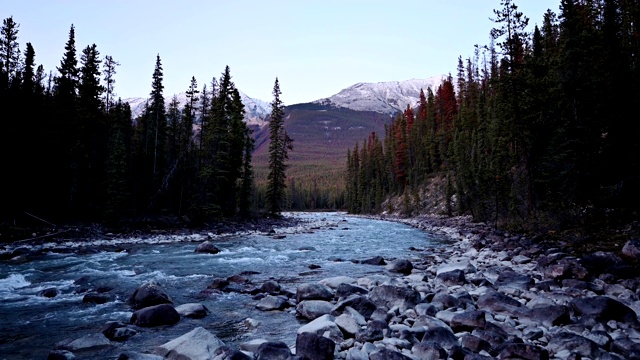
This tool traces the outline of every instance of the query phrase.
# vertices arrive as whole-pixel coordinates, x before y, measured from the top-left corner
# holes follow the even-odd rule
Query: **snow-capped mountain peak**
[[[447,78],[446,74],[425,79],[413,79],[402,81],[395,81],[372,83],[358,83],[342,90],[338,93],[330,97],[314,101],[316,103],[347,108],[360,111],[374,111],[382,113],[394,113],[398,111],[403,111],[407,105],[415,107],[419,100],[420,89],[425,90],[430,87],[434,90]]]

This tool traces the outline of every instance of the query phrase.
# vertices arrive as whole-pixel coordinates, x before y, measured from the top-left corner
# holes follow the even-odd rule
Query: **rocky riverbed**
[[[640,242],[627,242],[619,254],[599,251],[579,257],[562,247],[550,247],[541,243],[540,239],[495,232],[483,225],[470,223],[468,218],[447,219],[431,217],[418,219],[394,219],[425,230],[445,234],[452,240],[450,246],[419,249],[412,249],[414,255],[406,259],[385,259],[381,257],[353,261],[379,266],[379,273],[363,277],[337,276],[299,285],[294,289],[287,289],[274,280],[255,284],[250,273],[216,279],[207,287],[210,292],[238,292],[252,295],[256,308],[266,312],[287,312],[302,319],[304,324],[297,330],[295,348],[271,339],[254,339],[235,346],[227,346],[208,330],[198,327],[156,348],[120,354],[119,359],[348,359],[356,360],[411,359],[640,359],[639,285],[640,281],[637,261],[640,256]],[[131,296],[130,305],[134,311],[129,323],[115,322],[106,324],[102,332],[60,343],[49,355],[49,359],[73,359],[76,354],[90,354],[92,349],[114,341],[125,341],[143,328],[170,326],[184,317],[202,317],[213,311],[196,303],[176,306],[159,284],[146,283]],[[249,318],[247,326],[270,326],[253,324]]]

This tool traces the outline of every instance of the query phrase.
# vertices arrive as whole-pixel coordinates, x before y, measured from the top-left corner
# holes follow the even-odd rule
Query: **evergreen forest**
[[[558,229],[568,226],[627,224],[638,219],[640,207],[640,131],[637,106],[640,102],[640,5],[637,1],[613,0],[561,0],[559,15],[549,10],[531,32],[526,31],[529,20],[511,0],[501,0],[502,9],[494,10],[491,44],[476,47],[472,57],[458,60],[456,77],[451,76],[435,89],[423,89],[418,106],[397,114],[382,134],[372,133],[347,152],[347,207],[351,213],[377,213],[384,212],[414,215],[431,212],[445,215],[464,214],[499,228],[538,229]],[[434,188],[442,194],[438,212],[425,207]]]
[[[60,64],[55,71],[46,72],[42,65],[37,66],[35,50],[29,42],[22,48],[19,42],[19,24],[11,17],[3,21],[0,42],[0,107],[5,109],[0,124],[0,152],[4,180],[1,188],[0,222],[4,233],[13,228],[74,222],[81,223],[101,222],[113,226],[135,219],[157,219],[165,216],[183,219],[185,223],[204,224],[212,220],[248,217],[256,210],[252,158],[254,141],[244,121],[244,107],[227,66],[219,77],[199,87],[196,78],[184,79],[188,102],[181,107],[175,98],[165,105],[162,61],[158,54],[150,78],[150,92],[143,114],[133,120],[129,105],[115,96],[115,75],[120,64],[109,55],[102,57],[95,43],[78,51],[75,42],[75,29],[72,24]]]

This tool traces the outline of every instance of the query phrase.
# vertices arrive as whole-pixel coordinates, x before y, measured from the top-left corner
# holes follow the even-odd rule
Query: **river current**
[[[257,309],[251,295],[236,293],[202,293],[214,278],[222,278],[249,271],[258,273],[248,277],[258,287],[266,280],[272,279],[294,294],[298,284],[344,275],[356,278],[383,271],[380,266],[357,264],[351,261],[381,256],[386,259],[419,257],[411,248],[446,246],[443,239],[402,224],[347,216],[343,213],[289,213],[303,220],[303,225],[293,228],[275,230],[286,237],[279,239],[263,234],[245,233],[215,238],[215,245],[223,251],[215,255],[194,253],[195,246],[208,238],[206,234],[192,234],[123,239],[107,239],[83,243],[39,244],[41,255],[24,261],[0,261],[0,359],[45,359],[58,342],[98,332],[107,321],[129,322],[132,312],[127,301],[135,289],[145,282],[155,280],[167,291],[176,305],[196,302],[204,304],[212,313],[202,319],[182,319],[174,327],[136,328],[138,334],[125,341],[88,354],[76,353],[77,359],[90,358],[115,359],[123,350],[146,352],[199,326],[210,331],[230,346],[258,338],[283,341],[292,347],[295,343],[295,332],[303,322],[291,310],[280,312],[263,312]],[[113,301],[98,305],[81,302],[87,288],[108,288]],[[41,290],[55,288],[59,294],[51,298],[40,295]],[[320,269],[310,270],[311,264],[320,265]]]

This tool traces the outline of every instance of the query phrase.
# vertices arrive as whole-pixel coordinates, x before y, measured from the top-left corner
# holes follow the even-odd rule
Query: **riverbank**
[[[545,359],[640,359],[639,289],[640,283],[637,261],[640,251],[638,242],[625,243],[619,251],[598,251],[578,256],[567,246],[557,247],[543,237],[516,235],[497,232],[481,224],[473,224],[469,218],[440,218],[386,219],[404,223],[431,233],[447,234],[446,246],[412,246],[399,257],[389,253],[364,259],[356,257],[331,260],[374,269],[358,277],[349,272],[312,281],[301,273],[283,273],[273,279],[259,281],[252,275],[222,277],[211,282],[207,291],[213,294],[251,294],[251,306],[260,310],[265,317],[261,324],[249,324],[261,328],[273,326],[268,319],[288,317],[300,319],[293,344],[268,337],[253,338],[238,344],[224,345],[207,326],[199,326],[197,320],[168,326],[182,326],[182,335],[153,348],[140,348],[120,354],[122,359],[159,359],[181,355],[186,359],[233,358],[237,359],[264,358],[278,354],[284,359],[309,358],[360,360],[446,358],[484,359],[494,358]],[[86,341],[84,345],[60,343],[56,355],[75,350],[77,354],[91,354],[93,343]],[[348,220],[326,226],[346,234],[352,231]],[[120,323],[115,329],[141,331],[132,316],[130,324]],[[395,243],[404,234],[399,231],[383,240],[389,244]],[[368,231],[359,234],[359,247],[367,247]],[[301,253],[315,250],[305,246]],[[321,239],[326,241],[331,232],[327,232]],[[165,331],[161,326],[155,333],[161,334]],[[287,282],[296,277],[300,282]]]

